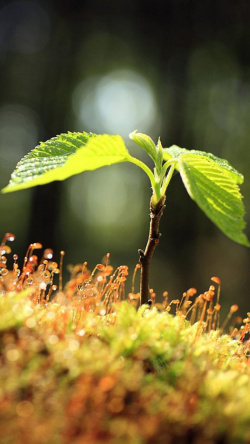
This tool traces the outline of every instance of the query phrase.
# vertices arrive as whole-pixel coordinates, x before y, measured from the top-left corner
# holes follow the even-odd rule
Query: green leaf
[[[244,179],[243,175],[239,173],[236,169],[231,166],[227,160],[223,159],[217,157],[211,153],[209,153],[197,150],[190,150],[173,145],[169,148],[163,148],[163,159],[166,161],[172,158],[177,158],[183,154],[185,154],[205,157],[215,162],[219,166],[224,169],[224,172],[230,175],[231,179],[237,183],[242,184]],[[179,171],[178,163],[176,169]]]
[[[155,144],[151,138],[145,134],[139,133],[138,134],[136,130],[135,131],[129,134],[130,139],[132,140],[138,145],[146,151],[156,164],[157,162],[157,150]]]
[[[189,150],[187,154],[180,155],[178,159],[180,174],[184,184],[190,196],[204,212],[228,237],[237,242],[246,246],[250,246],[250,244],[246,236],[243,232],[246,224],[244,220],[244,207],[241,194],[238,186],[235,180],[236,174],[227,169],[224,164],[220,165],[216,160],[216,162],[209,156],[193,154]]]
[[[1,191],[4,193],[32,187],[38,185],[42,185],[57,180],[63,180],[71,176],[87,170],[93,170],[108,165],[129,160],[130,156],[125,146],[123,139],[119,136],[89,134],[84,132],[82,133],[69,133],[58,136],[40,144],[20,161],[12,175],[9,184]]]

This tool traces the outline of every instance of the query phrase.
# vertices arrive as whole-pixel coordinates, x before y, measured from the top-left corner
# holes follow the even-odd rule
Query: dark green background
[[[70,130],[102,132],[127,133],[135,129],[150,134],[155,141],[160,136],[164,147],[175,143],[183,147],[208,151],[227,159],[246,177],[242,190],[245,197],[247,232],[250,236],[250,148],[250,33],[249,29],[250,5],[248,0],[210,2],[197,0],[147,1],[34,1],[8,1],[0,3],[0,62],[1,66],[0,123],[0,187],[5,186],[18,160],[40,141]],[[38,242],[55,250],[55,260],[59,259],[59,250],[66,249],[65,263],[77,263],[87,260],[91,269],[108,251],[115,266],[126,263],[132,270],[137,261],[137,249],[144,247],[148,231],[150,190],[147,177],[133,166],[123,164],[111,167],[45,186],[0,196],[0,232],[12,231],[17,237],[12,249],[22,257],[29,242]],[[194,286],[202,292],[210,285],[210,277],[216,275],[222,279],[222,293],[224,306],[239,302],[243,316],[250,308],[249,298],[250,276],[250,251],[226,238],[201,212],[189,198],[177,174],[171,182],[167,196],[167,206],[161,226],[162,238],[152,265],[151,285],[160,297],[163,290],[169,290],[171,298],[178,298],[185,289]],[[126,139],[131,152],[148,162],[144,154]]]

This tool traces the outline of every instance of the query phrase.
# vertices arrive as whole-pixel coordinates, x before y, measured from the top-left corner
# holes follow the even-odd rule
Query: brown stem
[[[164,195],[154,207],[151,200],[150,207],[150,226],[148,239],[145,251],[141,250],[142,249],[138,250],[139,254],[139,261],[141,265],[140,293],[141,295],[141,304],[148,304],[149,292],[149,279],[150,265],[153,254],[156,247],[158,245],[160,236],[159,227],[161,217],[165,208],[165,197]]]

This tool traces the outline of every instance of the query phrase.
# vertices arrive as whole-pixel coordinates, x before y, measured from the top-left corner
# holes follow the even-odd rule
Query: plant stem
[[[158,245],[160,236],[159,227],[161,217],[165,208],[165,196],[162,196],[155,206],[152,203],[152,198],[150,204],[150,226],[148,239],[145,251],[141,250],[142,249],[138,250],[139,254],[139,261],[141,265],[141,277],[140,284],[141,304],[147,304],[149,296],[149,281],[150,263],[156,247]]]
[[[172,163],[169,170],[167,175],[164,180],[163,183],[161,190],[161,195],[165,194],[166,190],[173,175],[175,168],[175,163]]]
[[[128,161],[132,163],[133,163],[141,168],[148,176],[150,180],[152,187],[152,189],[154,189],[155,183],[155,178],[152,172],[145,163],[136,158],[132,157],[134,156],[129,156],[129,157]]]

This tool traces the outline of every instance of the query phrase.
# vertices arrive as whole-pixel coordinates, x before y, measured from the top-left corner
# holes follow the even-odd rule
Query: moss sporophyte
[[[149,136],[133,131],[129,137],[144,150],[152,158],[154,165],[153,171],[140,160],[130,155],[121,136],[117,135],[99,135],[83,132],[79,132],[63,134],[42,143],[25,156],[17,165],[12,175],[9,184],[1,192],[6,193],[48,183],[57,180],[64,180],[73,175],[89,170],[94,170],[101,167],[123,162],[129,162],[135,164],[146,173],[151,183],[152,193],[150,204],[150,224],[148,240],[144,250],[139,249],[139,258],[141,275],[140,284],[140,304],[147,304],[150,297],[149,290],[149,277],[150,263],[156,247],[160,239],[159,225],[165,206],[166,192],[174,171],[178,172],[189,195],[212,221],[231,239],[245,246],[250,246],[249,242],[243,231],[245,227],[244,214],[244,207],[239,187],[243,181],[244,177],[225,160],[221,159],[210,153],[194,150],[188,150],[174,145],[169,148],[163,148],[159,138],[156,145]]]
[[[35,252],[42,249],[42,245],[38,243],[30,244],[23,261],[19,259],[17,254],[13,255],[13,266],[9,269],[7,257],[11,252],[11,248],[5,243],[15,241],[15,236],[11,233],[6,233],[0,245],[0,308],[2,303],[10,307],[14,300],[26,301],[29,306],[39,306],[49,311],[54,306],[66,307],[76,331],[80,330],[87,313],[103,317],[105,323],[113,325],[116,320],[118,304],[125,301],[137,309],[139,305],[140,293],[135,293],[135,278],[140,265],[136,264],[133,275],[131,292],[126,296],[125,285],[128,274],[128,267],[124,265],[114,269],[110,264],[110,253],[103,258],[103,262],[96,265],[92,271],[87,268],[87,262],[69,267],[70,279],[63,288],[62,277],[64,251],[61,250],[59,264],[53,260],[53,250],[49,248],[44,250],[39,261]],[[183,293],[181,298],[169,301],[169,296],[167,290],[163,294],[162,302],[156,302],[156,294],[153,289],[149,290],[151,301],[150,306],[152,310],[156,308],[158,312],[169,313],[175,311],[175,314],[189,321],[190,325],[196,325],[196,333],[195,338],[202,333],[211,332],[223,333],[232,316],[239,309],[236,304],[232,305],[227,316],[224,321],[220,323],[220,313],[221,307],[220,302],[221,280],[217,277],[211,277],[212,283],[206,292],[197,295],[197,289],[191,288]],[[247,313],[247,317],[239,329],[234,326],[242,323],[242,319],[238,317],[233,320],[230,329],[231,337],[243,341],[250,330],[250,313]],[[8,325],[8,318],[0,320],[0,330]],[[55,275],[59,275],[59,285],[55,284]]]

